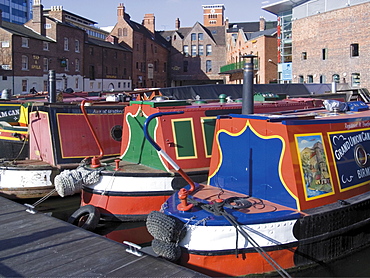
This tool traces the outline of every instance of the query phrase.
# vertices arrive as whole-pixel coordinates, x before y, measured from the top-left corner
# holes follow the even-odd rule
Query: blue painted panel
[[[279,163],[282,155],[283,147],[283,141],[279,138],[263,138],[258,136],[248,127],[240,136],[232,136],[223,132],[219,134],[219,142],[222,154],[222,161],[219,170],[210,180],[210,184],[221,188],[249,195],[293,208],[297,208],[296,201],[289,193],[284,186],[280,178],[279,171]]]

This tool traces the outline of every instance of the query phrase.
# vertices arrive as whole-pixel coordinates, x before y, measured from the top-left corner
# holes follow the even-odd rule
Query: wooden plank
[[[68,223],[41,213],[31,214],[26,211],[26,207],[10,200],[0,197],[0,224],[2,232],[0,234],[0,276],[11,277],[31,276],[54,277],[99,277],[116,276],[125,277],[129,276],[144,277],[150,276],[167,277],[207,277],[201,274],[159,258],[156,258],[146,254],[140,257],[127,253],[124,245],[72,225]]]

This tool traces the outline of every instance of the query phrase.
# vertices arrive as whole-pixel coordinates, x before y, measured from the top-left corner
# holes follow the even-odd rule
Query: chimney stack
[[[142,25],[145,27],[154,34],[155,32],[155,18],[154,14],[145,14],[144,18],[142,22]]]
[[[32,8],[33,18],[32,17],[33,28],[36,32],[42,35],[45,35],[45,19],[43,15],[43,5],[42,5],[40,0],[34,0],[34,4]]]
[[[117,14],[118,20],[116,21],[124,20],[128,21],[130,20],[130,16],[125,12],[125,7],[123,3],[120,3],[118,7],[117,8]]]
[[[177,31],[180,27],[180,21],[178,17],[175,22],[175,28]]]
[[[260,19],[260,23],[259,21],[260,26],[259,31],[264,31],[266,28],[266,22],[265,18],[261,16]]]

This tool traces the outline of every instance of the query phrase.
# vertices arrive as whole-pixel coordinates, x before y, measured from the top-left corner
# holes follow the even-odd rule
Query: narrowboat
[[[36,102],[32,104],[32,110],[29,114],[29,121],[27,133],[19,133],[29,145],[27,155],[28,159],[2,159],[0,166],[0,195],[11,199],[40,198],[53,191],[53,195],[59,195],[55,192],[54,179],[57,174],[66,169],[76,168],[82,160],[97,156],[105,158],[119,155],[120,151],[122,132],[122,117],[125,103],[83,101],[79,103],[50,103]],[[100,138],[100,146],[96,142],[95,137]]]
[[[177,166],[193,180],[200,182],[206,181],[210,163],[215,120],[217,115],[226,115],[232,113],[241,113],[243,103],[222,101],[212,102],[200,101],[192,102],[181,100],[169,100],[155,99],[143,101],[131,101],[124,111],[121,151],[118,159],[103,163],[92,163],[76,169],[76,171],[90,174],[94,172],[98,174],[99,178],[97,182],[83,182],[81,190],[81,207],[70,217],[70,222],[76,224],[83,218],[88,218],[82,223],[83,228],[94,229],[100,218],[109,221],[136,221],[145,220],[148,214],[153,210],[159,209],[162,204],[173,192],[188,184],[176,170]],[[304,98],[265,102],[255,102],[255,111],[273,111],[307,109],[323,105],[321,100]],[[62,173],[56,178],[67,185],[71,172]],[[157,147],[153,147],[148,138],[154,138]],[[167,153],[174,159],[169,162],[163,153]]]
[[[150,213],[147,220],[147,228],[154,238],[152,248],[159,255],[187,267],[211,276],[237,276],[276,273],[289,278],[289,272],[304,266],[326,262],[346,255],[369,244],[370,212],[370,115],[369,105],[361,101],[343,103],[325,99],[324,107],[291,113],[271,114],[248,114],[221,116],[217,118],[208,179],[206,184],[193,182],[172,195],[162,205],[161,209]]]

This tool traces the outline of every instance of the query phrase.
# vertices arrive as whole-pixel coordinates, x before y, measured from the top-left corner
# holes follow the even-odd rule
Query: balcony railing
[[[231,73],[239,71],[242,71],[244,67],[245,63],[245,61],[241,61],[239,62],[230,64],[222,66],[221,65],[220,72],[221,73]],[[254,58],[254,70],[258,70],[259,69],[258,60],[257,58]]]

